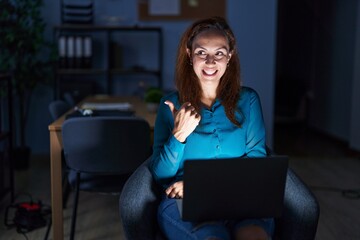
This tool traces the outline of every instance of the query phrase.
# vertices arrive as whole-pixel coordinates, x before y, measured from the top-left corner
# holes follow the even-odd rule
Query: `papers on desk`
[[[127,102],[115,103],[96,103],[86,102],[80,107],[83,109],[102,110],[114,110],[127,111],[132,109],[132,105],[131,104]]]

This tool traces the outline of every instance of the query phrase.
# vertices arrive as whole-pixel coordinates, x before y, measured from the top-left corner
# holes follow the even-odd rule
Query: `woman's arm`
[[[249,110],[248,115],[246,121],[248,121],[246,144],[246,155],[249,157],[257,157],[266,155],[266,136],[265,129],[262,112],[261,103],[258,94],[253,90],[249,90]]]
[[[195,111],[194,107],[192,107],[190,103],[184,103],[178,110],[175,106],[173,102],[178,102],[173,99],[168,100],[162,99],[158,112],[155,126],[153,159],[151,169],[156,180],[163,185],[169,183],[178,171],[182,159],[187,137],[191,134],[199,123],[201,117]]]
[[[164,103],[164,99],[162,99],[159,107],[155,124],[154,137],[153,154],[152,159],[151,170],[154,177],[157,182],[163,185],[168,184],[175,175],[179,167],[180,159],[182,159],[183,151],[185,147],[185,144],[180,142],[173,136],[172,132],[174,125],[172,114],[168,106]]]

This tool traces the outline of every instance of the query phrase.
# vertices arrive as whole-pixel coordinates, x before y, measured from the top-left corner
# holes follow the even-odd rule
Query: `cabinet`
[[[12,156],[12,138],[13,128],[12,126],[13,122],[12,115],[13,117],[12,94],[12,88],[11,75],[2,73],[0,73],[0,132],[0,200],[4,197],[10,192],[11,201],[15,200],[14,199],[14,174]]]
[[[162,28],[158,27],[141,27],[137,26],[133,27],[107,26],[85,25],[63,25],[54,27],[54,42],[59,45],[59,38],[63,36],[88,36],[92,39],[97,39],[98,46],[92,40],[92,54],[89,65],[81,68],[77,67],[66,67],[60,66],[60,58],[55,73],[54,96],[57,98],[61,97],[60,94],[61,85],[67,78],[72,77],[101,76],[104,80],[104,93],[111,94],[114,78],[117,76],[142,75],[152,75],[156,77],[157,81],[157,87],[162,88],[163,44]],[[138,59],[147,58],[152,59],[149,63],[153,65],[149,67],[144,64],[139,64],[135,62],[130,65],[123,64],[123,65],[117,63],[116,58],[120,53],[114,52],[114,45],[118,40],[127,39],[135,39],[139,42],[138,47],[132,47],[131,49],[136,55]],[[127,50],[128,45],[120,45],[123,51]],[[148,51],[142,51],[143,43],[147,46]],[[149,53],[153,56],[146,56],[150,51],[154,51],[157,53]],[[148,35],[153,41],[146,41]],[[124,59],[124,63],[128,63],[128,59]],[[152,42],[151,46],[145,44],[151,44],[148,42]]]

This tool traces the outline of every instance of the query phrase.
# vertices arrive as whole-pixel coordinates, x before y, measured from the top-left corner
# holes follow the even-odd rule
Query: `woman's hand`
[[[177,110],[172,102],[167,100],[165,102],[169,107],[173,115],[174,119],[174,128],[172,133],[174,134],[175,138],[181,142],[185,142],[186,138],[194,131],[196,127],[199,123],[201,119],[201,115],[196,112],[194,107],[188,102],[185,103]]]
[[[165,190],[166,195],[170,198],[183,198],[183,181],[179,181],[172,184],[172,185]]]

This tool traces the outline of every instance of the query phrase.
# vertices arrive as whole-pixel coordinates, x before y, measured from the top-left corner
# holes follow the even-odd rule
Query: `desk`
[[[62,161],[61,157],[62,145],[62,125],[65,120],[66,114],[70,113],[73,109],[68,112],[52,123],[48,127],[50,135],[50,141],[51,181],[52,218],[53,230],[53,239],[55,240],[64,239],[63,222],[62,181]],[[148,121],[152,132],[154,128],[156,116],[156,113],[150,113],[146,108],[146,104],[140,99],[136,97],[126,97],[97,95],[95,96],[91,96],[83,100],[78,106],[81,107],[82,104],[86,102],[105,103],[127,102],[132,105],[136,116],[141,117]]]

